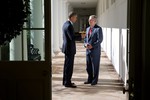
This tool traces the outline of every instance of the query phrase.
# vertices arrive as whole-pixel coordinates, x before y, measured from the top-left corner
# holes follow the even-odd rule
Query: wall
[[[103,28],[103,32],[104,38],[102,45],[103,50],[105,51],[109,59],[111,60],[114,67],[116,71],[120,76],[123,81],[125,81],[127,77],[127,65],[126,61],[127,53],[127,0],[99,0],[98,5],[97,3],[97,8],[98,24]]]

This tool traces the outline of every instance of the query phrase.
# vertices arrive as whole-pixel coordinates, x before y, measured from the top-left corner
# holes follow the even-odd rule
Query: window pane
[[[26,30],[27,36],[27,53],[28,51],[27,56],[27,60],[38,61],[44,61],[45,59],[45,35],[44,30],[28,30],[27,32]],[[24,54],[26,54],[26,51],[24,51]]]
[[[30,20],[29,18],[30,24],[29,22],[30,26],[29,24],[28,27],[33,28],[44,28],[44,0],[31,0],[31,9]]]

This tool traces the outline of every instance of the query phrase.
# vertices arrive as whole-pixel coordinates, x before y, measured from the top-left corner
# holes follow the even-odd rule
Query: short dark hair
[[[68,18],[69,16],[69,19],[72,17],[77,15],[77,13],[72,11],[70,12]]]

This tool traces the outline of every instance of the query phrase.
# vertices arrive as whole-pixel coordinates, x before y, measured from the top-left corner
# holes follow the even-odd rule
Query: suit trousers
[[[100,55],[95,55],[87,54],[86,57],[86,61],[87,67],[86,68],[88,75],[88,80],[87,81],[92,83],[96,83],[97,85],[99,73],[100,59]]]
[[[69,54],[65,55],[64,67],[63,76],[63,85],[67,85],[71,84],[71,80],[73,72],[74,59],[74,55],[76,54]]]

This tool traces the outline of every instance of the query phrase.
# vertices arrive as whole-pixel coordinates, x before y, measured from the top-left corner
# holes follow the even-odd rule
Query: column
[[[55,56],[54,52],[54,48],[53,43],[54,45],[54,38],[53,40],[54,34],[54,23],[53,25],[54,21],[54,0],[51,0],[51,56],[54,57]]]
[[[28,50],[27,45],[27,32],[23,32],[23,60],[27,61],[28,59],[28,51],[27,48]]]
[[[68,4],[67,0],[64,0],[63,3],[63,14],[64,16],[63,17],[64,21],[68,20]]]
[[[59,35],[59,48],[62,49],[63,38],[63,34],[62,29],[64,23],[63,18],[63,13],[64,15],[63,10],[63,2],[64,1],[60,0],[60,3],[58,3],[59,5],[58,6],[60,10],[59,16],[61,17],[58,19],[60,23],[59,26],[59,33],[58,31]]]
[[[59,10],[60,9],[59,17],[60,16],[58,19],[60,23],[59,24],[59,48],[61,49],[62,48],[63,38],[63,34],[62,29],[63,25],[68,19],[68,4],[67,0],[62,0],[64,1],[60,1],[59,8],[60,6]]]
[[[59,32],[58,34],[59,30],[58,32],[59,25],[60,23],[58,21],[59,17],[60,17],[58,13],[60,13],[59,9],[58,8],[58,2],[59,4],[58,0],[54,0],[53,3],[54,7],[53,5],[53,15],[54,13],[53,20],[53,27],[54,25],[53,30],[54,28],[53,33],[53,45],[54,53],[56,53],[60,52],[59,43]]]
[[[15,38],[13,39],[12,40],[9,45],[10,47],[10,53],[9,51],[10,55],[10,61],[21,61],[22,59],[22,37],[21,39],[22,35],[20,35]]]
[[[62,17],[63,19],[63,24],[66,20],[66,18],[65,15],[66,17],[65,10],[65,6],[66,8],[65,3],[67,2],[63,1],[62,2],[62,9],[63,7],[62,12],[63,10],[62,14],[63,13]]]

